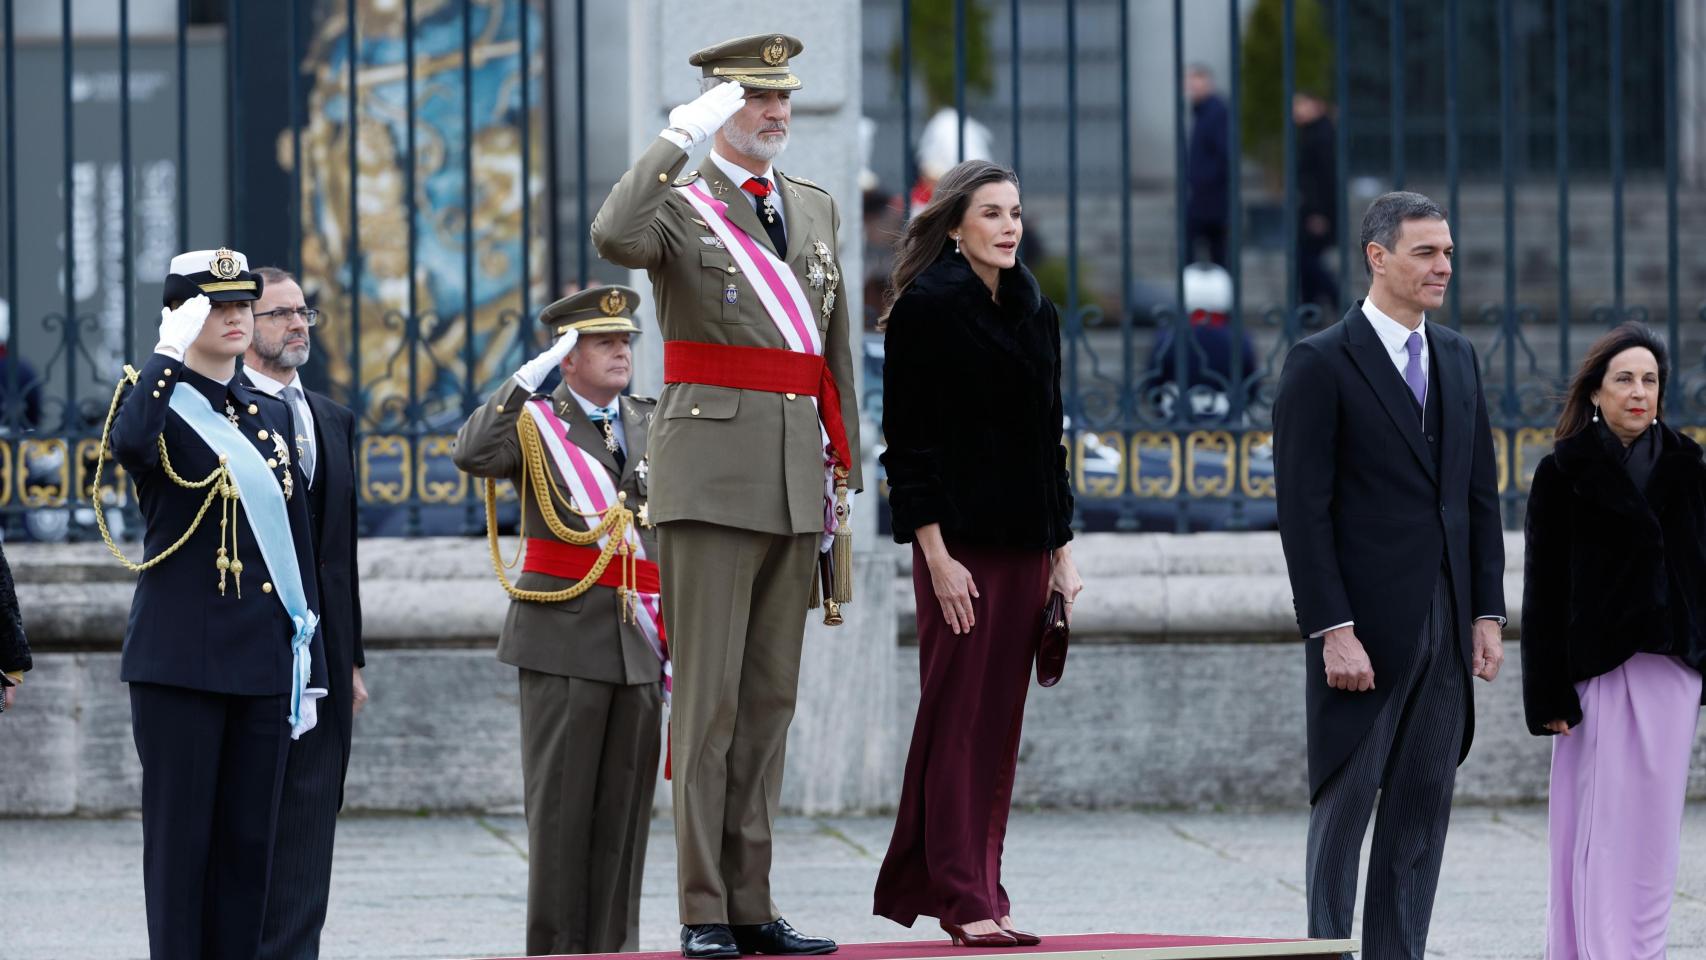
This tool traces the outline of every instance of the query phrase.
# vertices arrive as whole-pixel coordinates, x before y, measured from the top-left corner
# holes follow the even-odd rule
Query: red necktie
[[[756,210],[764,222],[765,229],[771,240],[778,256],[785,255],[786,245],[784,229],[780,219],[772,213],[769,205],[763,201],[774,192],[774,188],[767,178],[759,177],[751,177],[741,185],[741,189],[755,197]]]

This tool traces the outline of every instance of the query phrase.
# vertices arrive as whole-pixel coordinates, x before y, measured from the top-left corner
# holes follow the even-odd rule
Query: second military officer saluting
[[[801,935],[784,921],[771,897],[772,819],[779,797],[815,559],[845,518],[845,492],[860,487],[856,407],[846,301],[835,250],[840,218],[830,194],[808,181],[775,171],[770,164],[787,143],[792,91],[802,86],[788,64],[803,46],[793,37],[769,34],[733,39],[695,53],[689,63],[702,69],[702,96],[672,111],[668,127],[615,186],[590,229],[600,256],[620,265],[647,270],[654,287],[664,348],[664,385],[649,449],[654,473],[650,517],[659,524],[665,613],[674,641],[676,684],[671,723],[682,953],[690,958],[733,958],[743,953],[815,954],[835,951],[834,941]],[[680,175],[690,151],[710,140],[714,148],[696,171]],[[846,598],[844,584],[834,583],[826,604]],[[837,484],[839,497],[826,498],[827,481]]]
[[[158,958],[249,957],[259,948],[280,791],[290,740],[312,728],[327,685],[304,479],[291,458],[291,416],[285,403],[244,386],[236,379],[237,363],[253,337],[251,306],[263,286],[240,253],[224,249],[191,252],[173,258],[165,283],[159,343],[139,372],[127,367],[107,422],[111,453],[135,482],[145,526],[142,561],[132,562],[107,538],[108,547],[139,576],[124,640],[120,678],[129,684],[134,739],[141,763],[145,893],[151,955]]]
[[[520,718],[529,861],[527,951],[529,955],[630,951],[638,949],[639,898],[658,764],[660,719],[668,682],[667,639],[661,619],[655,533],[646,523],[649,465],[646,445],[655,402],[621,395],[632,374],[630,338],[640,330],[631,318],[640,296],[624,286],[592,288],[549,305],[539,320],[558,337],[553,346],[526,364],[471,416],[458,435],[454,462],[472,476],[511,481],[520,497],[523,573],[511,584],[497,545],[493,501],[488,499],[488,528],[495,569],[513,600],[498,643],[498,658],[520,669]],[[551,371],[560,369],[564,380],[550,395],[534,394]]]

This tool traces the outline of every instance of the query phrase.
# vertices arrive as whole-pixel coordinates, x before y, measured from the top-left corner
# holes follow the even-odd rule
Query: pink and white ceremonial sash
[[[556,415],[548,399],[531,399],[523,406],[538,425],[543,444],[570,492],[572,502],[580,509],[602,515],[618,503],[618,492],[605,467],[567,438],[568,426]],[[659,594],[636,591],[635,619],[661,665],[664,700],[669,701],[672,688],[672,670],[668,652],[668,641],[662,618]],[[644,547],[635,525],[631,524],[624,535],[635,559],[647,560]],[[598,540],[601,549],[607,545],[607,533]]]
[[[697,181],[674,188],[702,218],[727,249],[740,272],[746,276],[790,351],[823,356],[824,346],[811,307],[793,271],[779,257],[733,222],[727,215],[728,204],[713,198]],[[833,450],[819,410],[820,448],[824,453],[825,489],[825,533],[833,533],[837,525],[834,508]],[[814,410],[819,400],[813,397]]]

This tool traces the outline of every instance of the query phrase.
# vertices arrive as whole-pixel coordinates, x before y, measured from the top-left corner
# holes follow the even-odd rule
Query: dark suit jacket
[[[313,481],[306,492],[321,602],[319,610],[329,672],[327,703],[341,744],[343,767],[347,771],[352,731],[352,668],[366,664],[361,639],[362,623],[357,565],[358,517],[354,438],[355,430],[354,413],[321,394],[305,390],[314,422],[315,461]],[[239,375],[244,384],[253,388],[246,372]]]
[[[222,596],[217,589],[216,551],[220,546],[219,505],[216,501],[188,541],[174,554],[138,576],[121,659],[121,680],[165,684],[217,693],[260,696],[286,693],[290,687],[292,622],[276,596],[268,590],[272,576],[247,521],[236,523],[237,557],[244,565],[240,598],[232,575]],[[165,475],[156,438],[164,437],[172,468],[183,480],[200,481],[217,467],[216,453],[168,406],[173,389],[199,390],[220,411],[230,398],[242,432],[266,458],[274,456],[273,434],[290,435],[291,419],[287,405],[234,379],[228,386],[195,373],[178,361],[156,352],[144,363],[137,386],[123,399],[109,436],[114,456],[135,481],[145,528],[142,554],[152,560],[188,531],[206,498],[206,491],[182,488]],[[298,567],[310,608],[321,610],[305,484],[292,460],[294,493],[286,502]],[[314,667],[310,686],[324,687],[328,679],[321,630],[313,641]]]
[[[1301,633],[1306,636],[1351,620],[1373,664],[1376,688],[1369,692],[1343,692],[1326,686],[1321,638],[1305,639],[1310,795],[1353,751],[1397,680],[1409,668],[1442,566],[1448,570],[1456,637],[1466,672],[1471,658],[1471,618],[1503,615],[1503,549],[1494,454],[1475,352],[1466,338],[1438,324],[1426,324],[1442,426],[1439,465],[1434,463],[1412,396],[1358,302],[1341,322],[1298,343],[1287,357],[1274,410],[1276,478],[1280,530]],[[1466,757],[1473,732],[1473,698],[1460,754]]]

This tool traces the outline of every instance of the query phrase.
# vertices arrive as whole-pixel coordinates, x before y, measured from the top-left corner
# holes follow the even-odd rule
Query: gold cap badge
[[[626,297],[620,289],[612,288],[600,301],[600,307],[607,316],[617,316],[622,314],[626,305]]]
[[[219,248],[216,252],[214,257],[209,263],[209,271],[217,278],[226,280],[236,279],[241,271],[235,252],[227,248]]]
[[[780,36],[776,36],[765,45],[762,52],[762,58],[766,64],[773,67],[783,64],[788,58],[788,46],[786,40]]]

